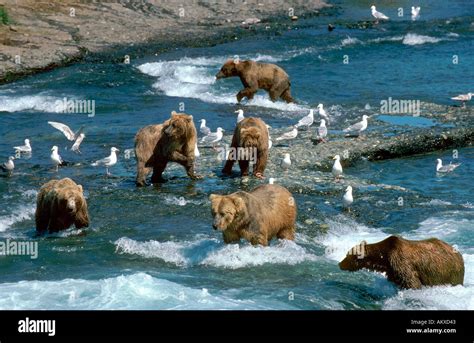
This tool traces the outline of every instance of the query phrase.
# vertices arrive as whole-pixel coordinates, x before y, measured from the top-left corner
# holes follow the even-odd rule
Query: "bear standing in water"
[[[173,111],[170,119],[161,124],[147,126],[139,130],[135,138],[135,152],[137,164],[136,186],[145,186],[147,175],[153,170],[151,182],[156,183],[163,182],[162,174],[167,166],[168,162],[175,162],[180,164],[186,169],[187,175],[193,179],[201,178],[194,172],[195,151],[197,135],[192,116],[182,113],[177,113]]]
[[[38,233],[42,233],[46,231],[50,233],[56,232],[67,229],[74,224],[77,229],[89,226],[89,220],[87,204],[83,194],[83,189],[81,185],[77,185],[74,181],[68,178],[58,180],[52,180],[43,185],[40,190],[37,197],[37,206],[35,215],[36,225],[36,229]]]
[[[275,102],[280,98],[288,103],[294,102],[290,92],[291,83],[288,74],[280,67],[274,64],[261,63],[249,60],[243,61],[237,60],[229,60],[224,64],[216,75],[216,79],[238,76],[245,88],[237,93],[237,101],[239,102],[246,96],[250,101],[259,89],[264,89],[269,93],[271,100]]]
[[[370,270],[386,273],[388,280],[405,289],[413,288],[417,289],[423,286],[448,285],[462,285],[464,277],[464,262],[461,254],[448,244],[438,239],[434,238],[418,241],[407,240],[396,236],[391,236],[381,242],[370,244],[363,242],[349,251],[345,259],[338,264],[342,270],[355,271],[364,268]]]
[[[238,123],[234,132],[229,155],[225,165],[222,171],[224,175],[231,175],[233,164],[238,160],[241,171],[241,176],[247,176],[249,173],[249,169],[250,159],[255,161],[253,173],[257,178],[262,178],[265,170],[268,157],[268,140],[268,130],[263,120],[262,119],[249,117],[244,119]]]
[[[222,232],[225,243],[238,243],[242,237],[254,245],[259,245],[267,246],[272,238],[276,237],[282,239],[294,240],[295,230],[295,223],[297,211],[295,200],[287,189],[278,185],[269,184],[256,187],[253,191],[249,192],[240,191],[227,195],[223,195],[211,194],[210,196],[213,219],[213,228]]]

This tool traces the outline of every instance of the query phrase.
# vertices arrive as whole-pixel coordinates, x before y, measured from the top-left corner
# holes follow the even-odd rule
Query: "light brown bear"
[[[342,270],[355,271],[364,268],[370,270],[386,273],[388,280],[407,290],[411,288],[417,289],[423,286],[448,285],[462,285],[464,277],[464,262],[461,254],[445,242],[435,238],[417,241],[408,240],[395,236],[391,236],[375,244],[367,244],[363,242],[349,251],[345,259],[338,264]]]
[[[259,89],[263,89],[268,92],[272,101],[276,101],[280,98],[288,103],[294,102],[290,91],[291,84],[288,74],[280,67],[274,64],[262,63],[249,60],[241,61],[236,59],[234,60],[227,60],[216,75],[216,79],[238,76],[245,88],[237,93],[237,101],[239,102],[246,96],[250,101]]]
[[[67,229],[74,224],[77,229],[89,226],[89,219],[87,203],[83,194],[83,189],[81,185],[77,185],[74,181],[69,178],[65,178],[60,180],[52,180],[43,185],[40,190],[37,197],[37,204],[35,216],[36,224],[36,229],[38,233],[43,233],[47,231],[51,233]]]
[[[275,237],[282,239],[294,240],[297,209],[294,199],[288,190],[278,185],[269,184],[259,186],[249,193],[248,192],[240,191],[227,195],[210,194],[212,216],[213,214],[213,228],[223,232],[224,243],[234,243],[239,242],[242,237],[254,245],[261,244],[259,245],[268,246],[270,240]]]
[[[164,182],[162,175],[169,161],[170,162],[175,162],[182,165],[186,170],[188,176],[195,180],[201,176],[195,174],[194,167],[195,157],[194,153],[197,140],[197,135],[195,126],[193,122],[193,117],[184,113],[177,113],[173,111],[170,119],[161,124],[147,126],[139,130],[135,138],[135,153],[137,164],[136,186],[145,186],[148,174],[153,170],[151,182],[156,183]]]
[[[244,119],[238,123],[235,129],[227,161],[222,171],[223,174],[228,175],[232,173],[233,164],[238,160],[241,172],[241,176],[247,176],[249,173],[249,164],[252,159],[254,163],[253,175],[259,178],[263,178],[267,162],[269,146],[268,130],[263,120],[256,118],[249,117]]]

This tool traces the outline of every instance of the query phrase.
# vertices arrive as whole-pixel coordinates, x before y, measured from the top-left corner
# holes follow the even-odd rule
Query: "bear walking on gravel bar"
[[[173,111],[170,119],[161,124],[147,126],[139,130],[135,138],[135,153],[137,164],[136,186],[146,186],[146,179],[149,173],[153,170],[152,179],[152,183],[158,183],[166,181],[161,176],[169,162],[175,162],[182,165],[186,169],[187,175],[193,179],[201,178],[194,172],[195,152],[197,135],[192,116],[182,113],[177,113]]]
[[[210,194],[212,216],[213,214],[213,228],[223,232],[224,243],[234,243],[239,242],[242,237],[247,240],[253,245],[259,245],[267,246],[272,238],[276,237],[282,239],[294,240],[297,209],[295,201],[290,192],[285,188],[278,185],[270,184],[258,186],[250,192],[239,191],[228,195]]]
[[[363,242],[350,250],[344,260],[339,263],[339,267],[343,270],[354,271],[364,269],[386,273],[388,280],[405,289],[417,289],[423,286],[448,285],[462,285],[464,277],[464,262],[461,254],[451,246],[441,240],[434,238],[417,241],[407,240],[397,236],[391,236],[375,244],[367,244]]]
[[[262,63],[249,60],[241,61],[236,59],[234,60],[227,60],[216,75],[216,79],[238,76],[245,88],[237,93],[237,101],[239,102],[246,96],[250,101],[259,89],[263,89],[268,92],[272,101],[275,102],[280,98],[288,103],[294,102],[290,91],[291,83],[288,74],[280,67],[274,64]]]
[[[89,226],[89,219],[87,203],[83,194],[83,189],[81,185],[77,185],[74,181],[68,178],[58,180],[52,180],[43,185],[40,190],[37,197],[37,206],[35,215],[36,225],[36,229],[38,233],[42,233],[46,231],[50,233],[56,232],[67,229],[74,224],[77,229]]]
[[[238,161],[241,171],[241,176],[248,176],[249,172],[249,165],[251,161],[254,162],[254,167],[253,174],[258,178],[262,178],[267,164],[269,145],[268,130],[263,120],[256,118],[250,117],[244,119],[238,123],[234,131],[231,147],[227,159],[226,163],[222,171],[223,174],[228,175],[232,173],[233,164]]]

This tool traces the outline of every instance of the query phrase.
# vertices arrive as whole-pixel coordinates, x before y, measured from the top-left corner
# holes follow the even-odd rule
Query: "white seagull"
[[[273,145],[273,144],[270,134],[269,129],[272,127],[266,124],[267,131],[268,135],[268,149],[270,149]]]
[[[194,156],[196,157],[200,157],[200,152],[199,152],[197,143],[196,141],[194,152]]]
[[[233,113],[238,113],[237,120],[237,124],[246,118],[244,116],[244,111],[241,109],[238,110]]]
[[[343,130],[343,132],[356,133],[359,135],[360,135],[360,133],[367,129],[368,123],[367,121],[368,117],[367,115],[363,115],[362,117],[362,121],[359,122],[354,124]]]
[[[203,143],[213,144],[213,146],[223,138],[223,134],[224,130],[220,127],[218,127],[215,133],[212,132],[202,138],[201,141]]]
[[[378,23],[378,20],[382,19],[383,20],[387,20],[390,18],[388,17],[382,13],[377,11],[375,6],[373,5],[371,6],[371,10],[372,16],[376,19],[376,23]]]
[[[313,109],[310,109],[310,111],[308,115],[299,120],[295,127],[298,128],[302,126],[306,126],[307,130],[313,124],[314,120],[314,116]]]
[[[85,135],[84,133],[80,133],[77,137],[72,147],[71,148],[72,151],[77,153],[81,154],[81,150],[80,152],[79,148],[82,142],[85,137]]]
[[[454,170],[461,165],[460,163],[454,164],[450,163],[449,165],[443,165],[441,159],[437,159],[436,172],[441,173],[448,173]]]
[[[323,104],[319,103],[317,107],[319,114],[323,119],[325,119],[327,124],[329,125],[330,123],[329,117],[326,112],[324,108]]]
[[[290,167],[292,163],[290,158],[290,154],[285,152],[284,157],[281,162],[281,167],[286,170],[288,170]]]
[[[276,138],[276,141],[287,140],[291,140],[296,138],[298,134],[298,130],[297,127],[294,127],[291,131],[287,132],[280,136],[281,137]]]
[[[117,163],[117,156],[116,152],[120,151],[119,150],[118,148],[112,147],[110,150],[111,152],[109,156],[100,160],[95,161],[97,162],[92,163],[92,166],[97,166],[102,165],[106,167],[106,174],[109,175],[110,175],[109,168],[113,166]]]
[[[30,153],[32,152],[32,147],[31,149],[30,141],[29,139],[25,139],[24,142],[25,144],[22,146],[17,146],[13,148],[16,152],[29,154]]]
[[[321,119],[321,122],[319,127],[318,128],[318,138],[323,142],[325,142],[325,138],[327,135],[327,128],[325,124],[326,123],[325,119]]]
[[[75,141],[81,133],[83,129],[83,127],[80,128],[77,132],[73,132],[70,128],[70,127],[62,123],[50,121],[48,121],[48,124],[55,128],[63,133],[66,138],[70,141]]]
[[[59,169],[59,165],[63,165],[63,161],[61,157],[58,152],[58,148],[57,146],[53,146],[51,150],[52,152],[50,156],[51,160],[55,166],[56,167],[56,171],[57,173]]]
[[[343,206],[348,209],[349,213],[350,211],[350,207],[353,202],[352,187],[350,186],[348,186],[345,191],[345,193],[342,200]]]
[[[411,19],[414,21],[418,19],[419,18],[419,14],[421,9],[421,7],[416,7],[412,6],[411,9]]]
[[[340,162],[340,157],[341,156],[337,155],[335,156],[334,156],[333,160],[335,160],[335,161],[332,168],[332,172],[333,176],[337,179],[343,174],[343,170],[342,166]]]
[[[211,133],[211,132],[210,128],[206,126],[206,120],[204,119],[199,120],[201,121],[200,127],[200,131],[203,135],[207,135]]]
[[[461,94],[457,96],[451,98],[452,100],[461,101],[462,103],[462,107],[465,107],[465,102],[470,101],[474,93],[468,92],[470,93],[465,94]]]
[[[8,172],[9,175],[11,175],[15,167],[13,160],[16,159],[12,156],[11,156],[7,159],[9,160],[1,165],[0,164],[0,169],[1,169],[6,172]]]

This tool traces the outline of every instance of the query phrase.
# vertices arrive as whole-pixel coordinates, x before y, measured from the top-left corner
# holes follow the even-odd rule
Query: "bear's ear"
[[[220,197],[219,195],[215,194],[211,194],[209,197],[209,199],[211,202],[218,198],[219,197]]]
[[[245,204],[244,200],[240,197],[238,196],[236,196],[232,199],[235,206],[238,211],[243,209],[245,208]]]
[[[177,114],[177,112],[173,110],[171,113],[171,116],[176,116]]]
[[[83,188],[82,185],[77,185],[81,193],[83,192]]]
[[[188,122],[192,122],[193,120],[193,116],[192,115],[188,115],[187,120]]]

